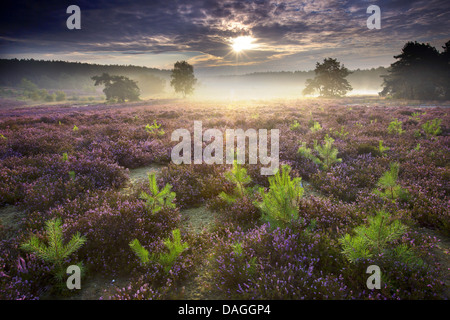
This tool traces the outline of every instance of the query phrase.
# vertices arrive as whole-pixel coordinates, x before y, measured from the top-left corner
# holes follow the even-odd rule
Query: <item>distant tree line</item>
[[[281,85],[285,84],[288,85],[297,84],[300,86],[304,84],[306,80],[315,76],[314,70],[309,71],[292,71],[258,72],[234,76],[236,75],[224,76],[220,78],[227,79],[234,78],[237,80],[246,80],[250,81],[255,85],[272,83]],[[346,78],[354,90],[372,89],[377,90],[382,87],[382,81],[381,76],[387,74],[387,68],[383,67],[376,67],[378,68],[350,70],[352,71]]]
[[[406,43],[402,50],[401,54],[393,57],[398,60],[392,64],[388,70],[388,74],[384,76],[383,89],[379,95],[395,98],[412,99],[434,99],[439,100],[443,99],[450,100],[450,40],[442,47],[444,51],[440,52],[429,44],[414,42],[410,42]]]
[[[143,94],[153,94],[162,92],[165,87],[165,82],[170,78],[170,71],[129,65],[130,66],[116,65],[101,65],[75,62],[55,61],[49,61],[29,59],[0,59],[0,86],[19,87],[24,78],[35,84],[41,89],[80,89],[82,90],[87,88],[94,89],[93,83],[90,77],[106,73],[113,75],[125,76],[138,82]]]

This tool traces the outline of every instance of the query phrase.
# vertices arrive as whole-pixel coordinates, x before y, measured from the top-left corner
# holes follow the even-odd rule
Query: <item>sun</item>
[[[256,45],[252,43],[256,40],[253,37],[249,36],[241,36],[236,38],[232,39],[232,43],[231,46],[233,50],[234,51],[238,53],[242,51],[249,50],[250,50],[256,47]]]

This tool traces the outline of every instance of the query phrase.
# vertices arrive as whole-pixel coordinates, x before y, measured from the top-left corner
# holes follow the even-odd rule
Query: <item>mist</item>
[[[255,73],[243,75],[229,76],[198,76],[198,84],[194,96],[195,98],[211,100],[218,99],[222,100],[281,99],[290,99],[303,98],[302,91],[305,87],[306,80],[315,76],[313,71],[298,71],[294,72],[273,72]],[[387,73],[386,68],[380,67],[381,68],[366,70],[356,70],[348,76],[348,80],[353,88],[347,95],[351,96],[362,95],[377,95],[382,89],[383,78],[381,76]]]

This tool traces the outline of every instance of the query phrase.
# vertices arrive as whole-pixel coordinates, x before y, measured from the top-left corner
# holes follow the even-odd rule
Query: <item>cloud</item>
[[[241,65],[259,65],[263,68],[272,66],[278,61],[280,65],[289,66],[288,62],[300,57],[304,62],[316,59],[324,54],[360,61],[360,55],[375,57],[379,55],[381,63],[388,56],[396,55],[405,42],[417,40],[443,46],[442,40],[450,38],[450,3],[445,0],[380,0],[376,1],[274,0],[191,0],[187,2],[165,0],[147,1],[139,0],[130,2],[121,0],[77,1],[82,15],[82,30],[68,30],[65,25],[67,17],[66,8],[71,3],[64,1],[28,1],[18,0],[6,2],[0,13],[0,55],[51,53],[64,55],[74,51],[102,54],[122,52],[127,55],[163,54],[170,52],[196,52],[190,61],[199,67],[227,66],[236,64],[236,56],[230,52],[230,39],[243,35],[251,35],[257,40],[258,50],[247,51],[246,56],[238,60]],[[370,4],[379,4],[382,14],[382,30],[368,30],[366,26],[367,8]]]

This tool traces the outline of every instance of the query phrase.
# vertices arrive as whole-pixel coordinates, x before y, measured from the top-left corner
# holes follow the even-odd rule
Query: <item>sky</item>
[[[174,1],[170,0],[142,1],[103,0],[97,1],[60,0],[48,1],[6,1],[0,4],[0,57],[74,61],[102,64],[134,65],[165,69],[171,69],[176,61],[185,60],[194,65],[195,71],[206,74],[241,74],[254,72],[312,70],[317,62],[329,57],[336,58],[350,69],[364,69],[382,66],[389,66],[408,40],[429,43],[439,49],[450,39],[450,0],[337,1],[305,0],[196,0]],[[70,15],[65,11],[69,5],[78,5],[81,10],[81,30],[69,30],[65,24]],[[368,30],[366,22],[370,15],[366,11],[371,4],[381,8],[381,29]],[[234,39],[245,36],[253,40],[248,49],[237,52],[233,50]]]

